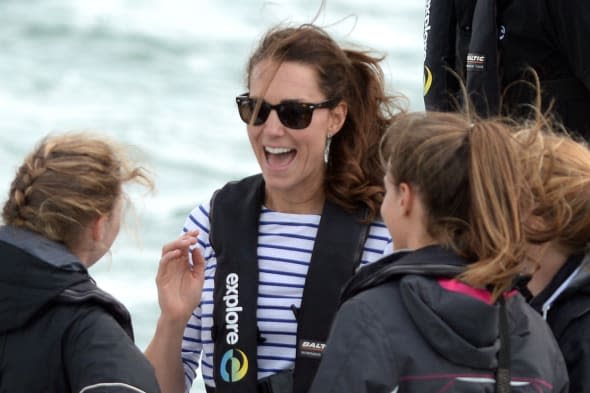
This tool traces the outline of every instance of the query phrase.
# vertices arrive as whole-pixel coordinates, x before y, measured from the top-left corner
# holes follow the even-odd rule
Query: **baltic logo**
[[[321,358],[321,357],[326,346],[327,345],[323,342],[311,340],[301,339],[299,342],[299,355],[303,357],[317,358]]]
[[[469,71],[485,71],[486,69],[486,57],[485,55],[470,53],[467,56],[466,69]]]
[[[226,291],[223,298],[225,305],[225,319],[226,343],[230,345],[235,345],[239,340],[239,313],[243,310],[239,303],[239,293],[238,289],[239,277],[236,273],[229,273],[226,278]],[[236,382],[244,378],[248,370],[248,359],[245,353],[236,348],[227,350],[222,356],[220,368],[220,374],[224,382]]]

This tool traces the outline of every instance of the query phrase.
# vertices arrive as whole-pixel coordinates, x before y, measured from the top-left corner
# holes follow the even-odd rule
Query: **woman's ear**
[[[403,215],[408,216],[412,213],[413,206],[414,204],[414,200],[416,197],[415,193],[412,187],[407,183],[403,182],[398,185],[399,198],[398,199],[400,206],[401,211]]]
[[[104,239],[106,232],[107,220],[107,216],[102,215],[92,220],[91,224],[91,228],[92,240],[96,242],[100,242]]]
[[[340,101],[335,107],[330,110],[330,116],[328,128],[328,134],[334,135],[340,131],[346,119],[347,114],[348,110],[348,106],[346,102]]]

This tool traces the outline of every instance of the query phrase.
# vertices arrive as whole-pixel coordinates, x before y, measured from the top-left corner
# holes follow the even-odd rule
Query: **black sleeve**
[[[160,391],[153,368],[143,354],[121,327],[112,317],[99,307],[89,307],[82,312],[79,317],[69,328],[65,334],[64,342],[62,346],[65,369],[72,391],[90,393],[159,393]]]
[[[590,90],[590,47],[588,41],[590,34],[590,1],[586,0],[546,0],[548,16],[552,19],[560,49],[564,54],[566,58],[564,60],[569,64],[574,75],[583,82],[586,87]]]
[[[424,17],[423,37],[424,45],[424,85],[423,89],[425,110],[451,111],[456,109],[454,99],[459,91],[459,84],[454,74],[448,70],[458,71],[455,66],[457,62],[455,42],[457,22],[455,12],[455,0],[432,0],[426,2]]]
[[[567,327],[561,335],[559,342],[560,347],[565,359],[570,381],[570,392],[590,392],[590,316],[586,315],[586,317],[577,320]]]
[[[389,335],[379,322],[380,317],[370,310],[368,305],[353,298],[343,304],[336,316],[321,363],[309,393],[391,393],[397,384],[398,371],[392,361],[392,353],[387,342]]]

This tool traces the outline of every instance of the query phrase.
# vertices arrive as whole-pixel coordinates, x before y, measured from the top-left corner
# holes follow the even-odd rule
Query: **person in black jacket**
[[[527,146],[514,139],[510,123],[497,120],[476,121],[456,113],[404,113],[395,120],[382,144],[382,155],[387,168],[385,178],[386,192],[381,211],[398,252],[360,270],[345,289],[342,304],[335,319],[311,393],[470,392],[567,392],[568,382],[566,369],[558,346],[549,328],[513,287],[516,279],[527,265],[523,218],[527,215],[532,198],[529,185],[535,177],[518,158],[527,152]]]
[[[97,287],[87,270],[108,251],[119,231],[121,212],[124,199],[123,184],[133,180],[151,186],[151,181],[143,169],[130,164],[122,150],[106,139],[86,133],[68,133],[46,137],[24,161],[13,180],[2,214],[4,225],[0,227],[0,355],[0,392],[53,393],[83,392],[88,393],[160,393],[153,368],[134,343],[130,315],[124,306],[111,296]]]
[[[590,31],[590,2],[583,0],[560,1],[542,0],[427,0],[424,25],[425,69],[424,103],[427,110],[455,110],[455,101],[461,101],[462,94],[458,80],[448,69],[455,71],[466,85],[472,100],[481,115],[496,115],[501,109],[505,115],[526,117],[531,114],[530,106],[536,96],[534,84],[518,82],[524,80],[532,83],[532,69],[539,76],[542,85],[544,109],[552,108],[552,113],[570,130],[590,141],[590,52],[588,48],[587,38]]]
[[[590,240],[590,157],[590,151],[585,143],[563,135],[546,134],[539,138],[539,142],[535,146],[544,150],[545,158],[542,167],[544,181],[535,194],[537,198],[536,217],[529,229],[529,236],[532,242],[541,244],[532,247],[531,252],[539,262],[528,285],[531,295],[530,304],[541,313],[551,328],[559,344],[565,359],[569,375],[571,392],[590,392],[590,298],[590,256],[587,251]]]

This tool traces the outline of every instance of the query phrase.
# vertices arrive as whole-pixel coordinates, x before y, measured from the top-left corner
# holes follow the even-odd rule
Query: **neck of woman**
[[[540,246],[539,256],[537,259],[539,263],[539,268],[534,272],[532,277],[527,286],[530,292],[535,296],[539,294],[550,282],[567,260],[568,256],[568,253],[553,243]]]
[[[303,195],[294,193],[272,192],[266,189],[265,199],[264,203],[266,207],[274,211],[285,213],[298,214],[314,214],[321,215],[325,200],[325,196],[324,192],[317,192],[307,195]]]

